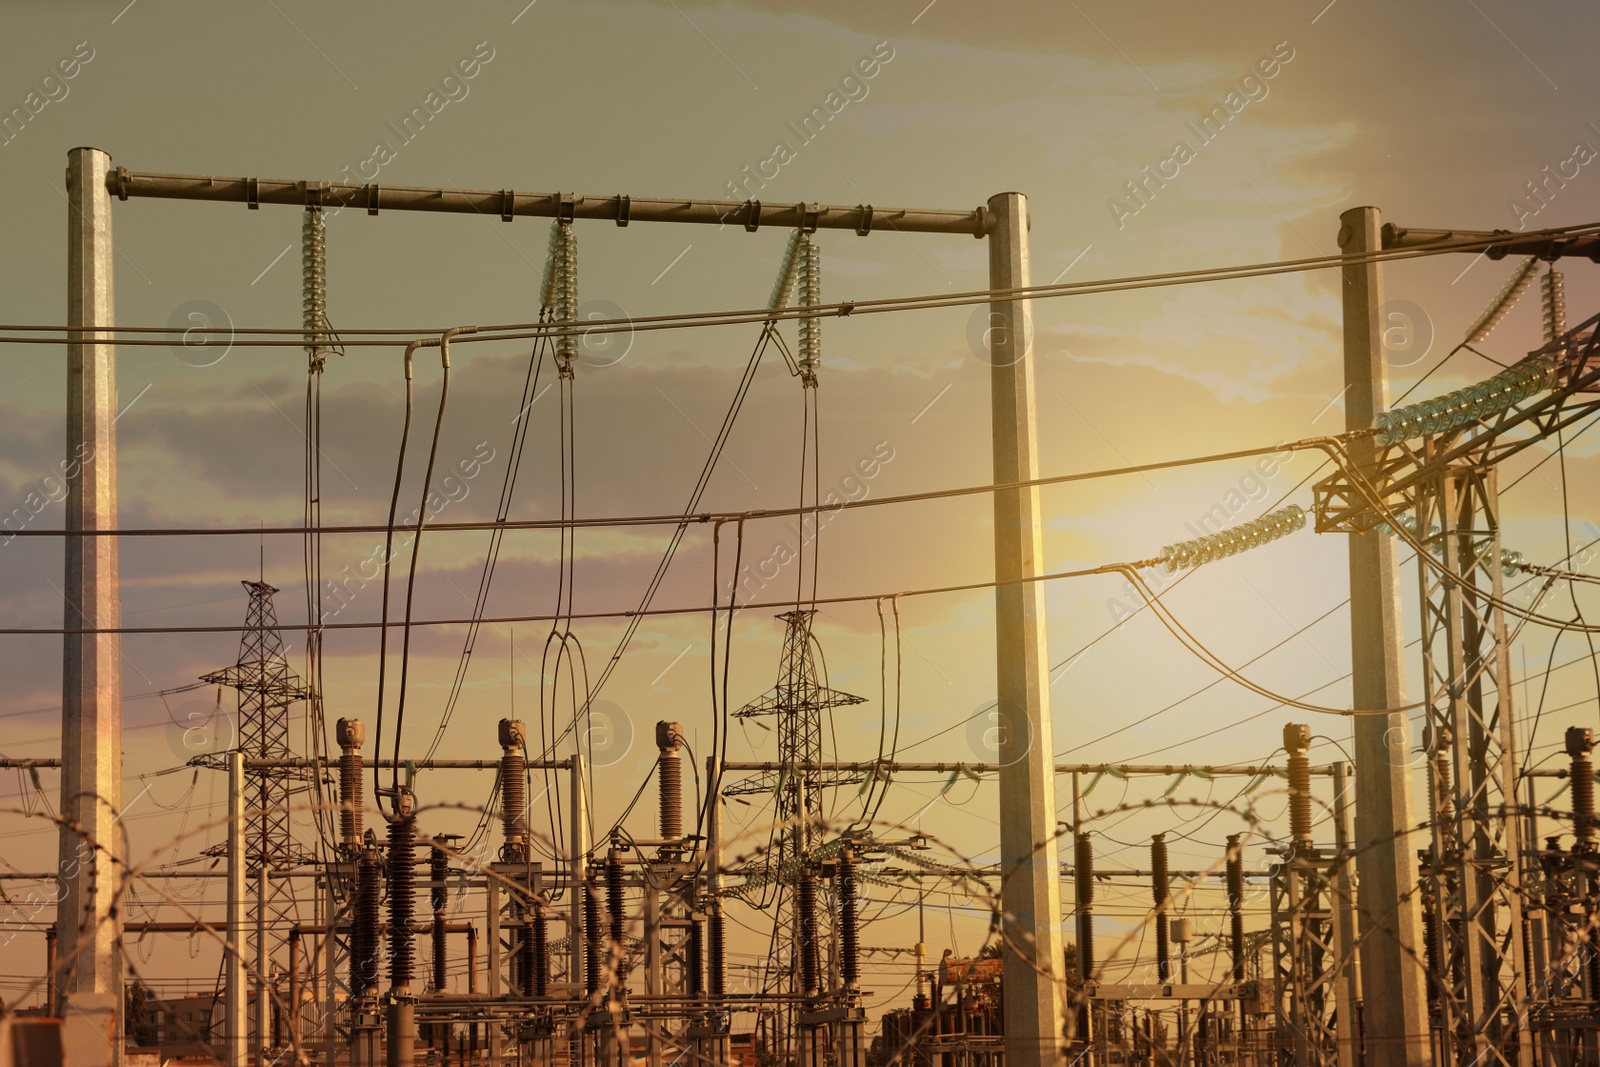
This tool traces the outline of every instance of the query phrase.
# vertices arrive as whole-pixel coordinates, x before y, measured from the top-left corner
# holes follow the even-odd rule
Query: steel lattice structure
[[[764,982],[764,992],[805,994],[803,974],[809,953],[815,967],[818,951],[815,914],[804,916],[799,889],[817,849],[816,834],[823,816],[822,797],[825,789],[860,782],[860,775],[821,770],[823,713],[833,708],[864,703],[862,697],[829,688],[819,681],[813,650],[812,620],[816,611],[797,609],[778,616],[786,626],[775,689],[735,712],[736,718],[777,717],[779,768],[725,788],[724,794],[774,794],[778,846],[767,876],[775,885],[773,950]],[[791,1000],[777,1010],[772,1050],[782,1062],[798,1062],[798,1014]]]
[[[291,755],[288,743],[288,706],[313,694],[285,659],[272,596],[279,590],[264,581],[241,581],[249,597],[237,664],[202,676],[203,681],[238,691],[238,748],[247,760],[284,761]],[[293,840],[290,815],[291,782],[304,780],[306,771],[279,767],[257,766],[248,772],[252,780],[247,789],[245,843],[247,868],[256,875],[267,871],[265,899],[258,903],[266,912],[267,938],[259,940],[254,929],[248,935],[249,950],[258,961],[264,987],[257,999],[258,1010],[276,990],[282,974],[276,963],[277,950],[298,918],[298,905],[288,878],[271,878],[269,874],[315,861],[315,854]],[[274,1030],[262,1020],[260,1033],[269,1034]]]
[[[250,597],[237,664],[202,676],[202,681],[238,690],[238,746],[248,760],[280,760],[289,756],[287,706],[310,697],[311,691],[285,660],[272,597],[279,590],[264,581],[241,581]],[[304,777],[302,770],[259,768],[251,772],[257,781],[248,802],[250,827],[247,833],[250,866],[277,870],[310,859],[310,852],[292,842],[289,811],[290,780]]]
[[[1502,554],[1496,472],[1498,463],[1600,409],[1596,316],[1555,338],[1528,358],[1556,357],[1558,370],[1549,392],[1480,420],[1380,447],[1370,468],[1345,470],[1315,486],[1318,531],[1406,530],[1418,554],[1432,834],[1424,860],[1433,1023],[1446,1064],[1531,1067],[1534,1052],[1529,1030],[1529,979],[1523,899],[1533,873],[1525,871],[1517,800],[1516,725],[1512,696],[1503,581],[1509,568]]]

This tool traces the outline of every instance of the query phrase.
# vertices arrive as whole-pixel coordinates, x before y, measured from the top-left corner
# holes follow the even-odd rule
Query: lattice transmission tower
[[[238,746],[246,760],[283,760],[290,755],[288,740],[288,705],[310,698],[312,692],[285,660],[272,597],[279,590],[264,581],[241,581],[250,596],[237,664],[202,676],[202,681],[238,690]],[[248,826],[246,834],[247,867],[278,870],[315,859],[312,853],[292,840],[289,812],[291,780],[303,779],[305,773],[284,768],[259,767],[251,770],[246,800]]]
[[[736,711],[736,718],[776,717],[778,741],[778,768],[727,787],[724,794],[773,794],[779,838],[763,882],[775,888],[773,946],[763,991],[813,997],[822,989],[821,939],[818,934],[818,881],[814,865],[822,826],[824,789],[858,783],[860,776],[821,769],[824,713],[833,708],[863,703],[865,698],[829,688],[818,679],[811,622],[816,611],[795,609],[778,616],[786,628],[775,689]],[[799,1019],[795,1000],[785,1000],[773,1021],[770,1053],[780,1062],[798,1062],[800,1050],[795,1045]]]

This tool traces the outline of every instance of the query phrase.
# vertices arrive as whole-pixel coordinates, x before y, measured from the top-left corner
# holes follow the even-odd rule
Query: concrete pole
[[[587,808],[582,755],[575,751],[571,757],[571,824],[568,881],[570,917],[569,925],[570,961],[569,981],[580,987],[584,980],[584,947],[587,934],[583,919],[583,896],[586,879],[586,861],[589,848],[589,822]]]
[[[1063,1025],[1061,915],[1045,593],[1041,583],[1031,582],[996,588],[997,682],[1001,867],[1005,881],[1002,889],[1005,1056],[1006,1067],[1045,1067],[1062,1057]],[[992,390],[993,471],[996,483],[1026,481],[1038,476],[1030,309],[1027,300],[997,299],[991,305],[988,335]],[[1002,582],[1044,573],[1041,502],[1038,488],[997,492],[994,497],[996,579]],[[1029,285],[1028,217],[1026,196],[1002,192],[987,202],[995,221],[989,245],[990,288],[1005,290]]]
[[[235,749],[229,753],[229,785],[227,843],[227,949],[224,970],[226,1052],[224,1058],[225,1067],[245,1067],[248,1062],[248,1016],[244,951],[247,942],[243,753]]]
[[[645,948],[645,975],[646,995],[653,997],[659,996],[663,991],[661,948],[660,901],[650,870],[647,865],[643,870],[643,917]],[[645,1031],[646,1047],[646,1067],[662,1067],[663,1061],[662,1047],[657,1036],[657,1027],[647,1026]]]
[[[1338,868],[1333,878],[1333,922],[1336,975],[1334,991],[1337,1018],[1340,1022],[1337,1037],[1337,1067],[1357,1067],[1359,1060],[1360,1034],[1351,1023],[1357,1016],[1357,1006],[1361,997],[1355,935],[1356,904],[1351,866],[1351,827],[1350,764],[1336,761],[1333,765],[1335,831]]]
[[[122,922],[114,903],[119,878],[110,861],[121,811],[121,648],[118,634],[75,634],[74,629],[116,629],[120,623],[117,539],[110,537],[72,537],[71,532],[115,528],[118,511],[114,423],[117,412],[114,345],[92,343],[99,333],[86,331],[69,334],[66,456],[61,468],[67,476],[64,603],[61,811],[60,861],[64,884],[56,919],[59,936],[56,1014],[64,1015],[64,1003],[80,995],[112,997],[119,1017],[123,1000],[118,952]],[[111,203],[104,179],[112,164],[106,152],[77,147],[67,154],[68,226],[67,326],[110,327],[114,322]]]
[[[255,1061],[259,1067],[265,1063],[267,1049],[270,1043],[271,992],[269,987],[270,971],[270,957],[267,936],[267,915],[270,896],[270,875],[263,854],[256,872],[256,910],[255,921],[256,943],[254,984],[256,990],[255,1043]]]
[[[1354,724],[1355,800],[1355,842],[1361,899],[1360,948],[1369,1067],[1420,1067],[1431,1062],[1422,943],[1416,852],[1419,843],[1407,833],[1413,826],[1409,723],[1404,712],[1386,715],[1358,715]],[[1404,634],[1396,541],[1377,532],[1348,535],[1351,606],[1353,707],[1359,711],[1390,709],[1405,704],[1403,670]],[[1370,429],[1374,415],[1388,406],[1383,360],[1384,300],[1381,264],[1372,261],[1342,268],[1347,430]],[[1342,213],[1339,246],[1346,256],[1381,250],[1381,217],[1377,208],[1359,207]],[[1358,465],[1370,464],[1375,453],[1371,437],[1351,442],[1351,456]]]

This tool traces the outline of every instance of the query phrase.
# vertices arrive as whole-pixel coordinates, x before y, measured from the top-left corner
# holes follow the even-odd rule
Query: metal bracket
[[[800,203],[795,206],[800,216],[800,228],[803,233],[808,234],[816,233],[820,211],[819,205],[815,203],[808,204]]]
[[[315,183],[303,181],[298,183],[304,205],[308,207],[313,206],[324,206],[327,182],[319,181]]]
[[[757,200],[749,200],[745,202],[745,216],[744,226],[747,232],[756,232],[759,228],[761,221],[761,202]]]
[[[631,197],[624,194],[619,194],[617,207],[616,222],[617,227],[625,227],[629,225],[631,208]]]
[[[258,210],[260,205],[259,200],[259,179],[254,177],[245,178],[246,190],[246,201],[248,210]]]
[[[557,194],[558,198],[557,211],[557,219],[562,222],[571,223],[575,218],[576,194]]]
[[[868,236],[871,230],[873,219],[873,207],[869,204],[864,205],[860,205],[859,209],[862,213],[862,218],[855,231],[858,236]]]
[[[500,219],[504,222],[512,222],[514,217],[515,197],[515,190],[508,189],[500,190],[501,202]]]
[[[379,214],[380,202],[380,187],[377,183],[373,183],[366,186],[367,198],[367,212],[369,216],[375,216]]]

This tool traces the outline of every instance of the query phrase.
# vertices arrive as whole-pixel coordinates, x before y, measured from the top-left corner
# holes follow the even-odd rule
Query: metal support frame
[[[1408,719],[1402,711],[1383,716],[1361,714],[1354,723],[1354,760],[1356,767],[1356,862],[1363,897],[1374,904],[1361,909],[1360,952],[1369,1040],[1369,1067],[1424,1067],[1431,1062],[1424,969],[1416,963],[1422,958],[1421,916],[1417,887],[1416,843],[1408,835],[1414,825]],[[1403,672],[1404,638],[1397,551],[1394,541],[1370,530],[1349,535],[1353,708],[1364,711],[1398,708],[1406,703]],[[1389,405],[1383,361],[1384,295],[1381,262],[1371,261],[1342,267],[1346,429],[1368,430],[1376,413]],[[1361,206],[1342,213],[1339,246],[1347,256],[1376,252],[1383,246],[1379,210]],[[1351,442],[1350,454],[1358,467],[1370,466],[1374,454],[1370,437]]]
[[[109,223],[109,195],[244,203],[365,207],[370,215],[386,209],[583,219],[732,225],[846,229],[864,237],[876,229],[990,237],[990,287],[1010,291],[1029,283],[1026,198],[1018,193],[997,194],[986,206],[966,211],[625,197],[399,187],[249,178],[142,174],[116,169],[102,152],[77,150],[73,159],[90,163],[77,187],[81,204],[94,200],[94,220]],[[1005,889],[1006,1046],[1009,1067],[1044,1067],[1060,1057],[1062,1009],[1060,914],[1045,611],[1043,587],[1027,582],[1000,586],[996,591],[998,698],[1001,731],[1001,857],[1010,876]],[[991,304],[992,425],[996,482],[1033,479],[1038,470],[1028,302],[1000,298]],[[998,493],[994,501],[996,577],[1004,583],[1043,573],[1041,496],[1035,488]],[[116,625],[115,537],[86,539],[111,564],[89,601],[96,607],[92,630]],[[100,226],[93,242],[97,279],[89,288],[104,295],[104,306],[68,322],[110,325],[110,249],[108,228]],[[108,346],[89,347],[107,389],[93,393],[94,425],[109,442],[114,394]],[[104,526],[115,521],[114,453],[97,454],[95,485],[106,487],[92,520]],[[68,678],[72,677],[75,644],[94,649],[85,662],[113,667],[117,661],[115,635],[93,634],[78,642],[67,635]],[[575,764],[573,887],[582,884],[587,817],[582,810],[581,765]],[[95,703],[97,723],[115,720],[115,680],[96,676],[101,688]],[[573,974],[582,973],[582,914],[576,910],[571,930]],[[115,754],[90,760],[103,779]],[[68,403],[75,414],[84,406],[75,392]],[[64,721],[74,722],[70,692]],[[109,774],[112,790],[121,775]],[[68,628],[75,628],[69,605]]]
[[[770,876],[776,884],[772,949],[763,980],[763,992],[790,995],[817,992],[805,989],[798,976],[804,952],[817,950],[807,945],[806,920],[796,902],[799,880],[812,869],[825,807],[825,790],[856,783],[859,776],[822,770],[823,715],[833,708],[863,703],[864,698],[823,686],[813,656],[812,610],[794,610],[779,615],[786,627],[774,689],[733,713],[735,718],[775,717],[779,759],[776,768],[724,789],[725,795],[762,794],[775,796],[775,818],[782,831],[776,855],[769,861]],[[826,1044],[801,1021],[807,1007],[798,1001],[782,1001],[773,1013],[772,1051],[783,1062],[806,1064]]]
[[[1334,986],[1338,948],[1335,937],[1332,881],[1342,857],[1326,857],[1317,850],[1291,847],[1274,874],[1270,890],[1273,960],[1280,1061],[1287,1067],[1335,1067],[1339,1064],[1335,990]]]
[[[1532,1067],[1532,1047],[1528,1029],[1526,957],[1523,943],[1520,820],[1512,814],[1516,807],[1516,737],[1505,620],[1497,605],[1503,593],[1495,470],[1466,467],[1445,472],[1418,496],[1417,524],[1424,533],[1423,544],[1434,560],[1419,562],[1423,622],[1422,647],[1428,718],[1433,743],[1450,745],[1452,782],[1435,781],[1436,806],[1431,861],[1440,952],[1440,1003],[1446,1055],[1452,1063]]]

